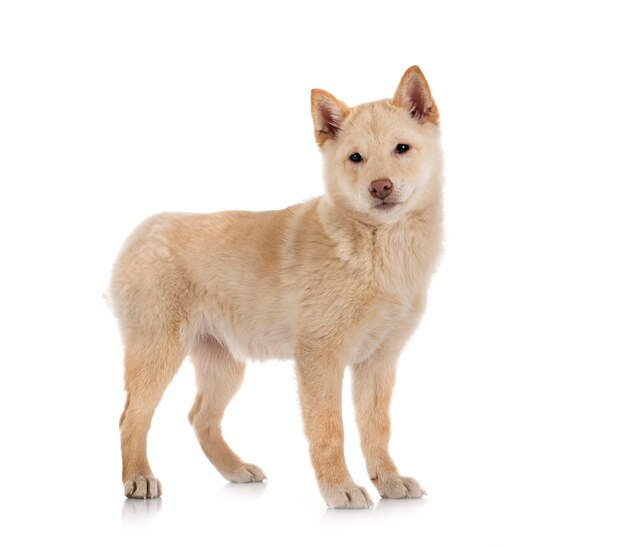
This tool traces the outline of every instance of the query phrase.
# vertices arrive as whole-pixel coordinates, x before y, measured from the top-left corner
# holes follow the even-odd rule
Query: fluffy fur
[[[242,461],[223,440],[220,425],[224,410],[242,382],[246,359],[295,359],[303,419],[312,461],[323,498],[330,507],[367,507],[372,505],[366,490],[353,482],[344,460],[341,409],[341,388],[345,366],[352,366],[357,421],[369,476],[383,498],[420,497],[424,492],[416,480],[400,476],[388,452],[390,430],[389,407],[398,356],[424,310],[427,288],[440,246],[442,164],[437,109],[422,71],[416,66],[407,69],[393,98],[350,108],[325,91],[312,90],[312,111],[316,139],[324,159],[325,195],[280,211],[254,212],[233,211],[208,214],[159,214],[143,222],[124,244],[113,270],[110,292],[125,345],[125,385],[128,396],[120,422],[125,495],[139,499],[161,496],[161,484],[154,476],[147,459],[146,440],[153,413],[166,387],[187,355],[195,365],[198,393],[189,417],[204,453],[223,476],[230,481],[249,482],[266,479],[260,468]],[[381,181],[393,190],[383,201],[372,188],[373,181]]]

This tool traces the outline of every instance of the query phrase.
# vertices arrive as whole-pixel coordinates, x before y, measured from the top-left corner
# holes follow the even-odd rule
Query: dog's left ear
[[[350,111],[349,107],[344,103],[335,98],[332,94],[320,89],[313,89],[311,92],[311,109],[315,132],[315,137],[318,145],[321,146],[330,138],[332,139],[336,138],[341,129],[342,123]]]
[[[439,115],[437,107],[432,97],[429,86],[422,72],[418,66],[413,66],[406,70],[396,91],[392,103],[395,105],[404,108],[409,112],[411,116],[421,122],[427,121],[433,123],[438,124],[439,120]]]

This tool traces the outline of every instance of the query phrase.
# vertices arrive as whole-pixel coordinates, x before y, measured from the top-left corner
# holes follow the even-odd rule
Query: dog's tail
[[[113,312],[113,304],[109,288],[102,293],[102,297],[104,301],[106,307]]]

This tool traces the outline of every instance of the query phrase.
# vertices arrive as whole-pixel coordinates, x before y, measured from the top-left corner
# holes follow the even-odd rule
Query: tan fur
[[[224,441],[219,427],[224,410],[242,382],[245,359],[295,359],[304,425],[320,491],[330,507],[366,507],[372,505],[367,492],[352,481],[344,460],[341,412],[341,387],[345,366],[352,366],[357,421],[368,472],[382,497],[420,497],[424,492],[415,480],[400,476],[387,450],[390,432],[389,406],[399,352],[417,324],[424,308],[427,288],[440,246],[441,202],[441,158],[437,109],[421,70],[411,66],[403,76],[394,98],[349,108],[325,91],[312,90],[312,108],[316,139],[323,155],[326,192],[322,197],[278,211],[256,212],[229,211],[211,214],[161,214],[148,219],[128,238],[114,267],[110,291],[125,343],[125,383],[128,399],[120,422],[125,493],[131,497],[157,497],[162,488],[152,473],[146,455],[146,440],[154,409],[185,356],[190,355],[196,370],[198,394],[189,417],[205,454],[226,479],[239,482],[264,480],[262,470],[241,460]],[[393,181],[394,190],[387,200],[397,205],[384,205],[367,190],[370,182],[383,178]],[[410,144],[410,150],[402,155],[394,149],[398,143]],[[357,151],[364,159],[358,164],[347,159]]]

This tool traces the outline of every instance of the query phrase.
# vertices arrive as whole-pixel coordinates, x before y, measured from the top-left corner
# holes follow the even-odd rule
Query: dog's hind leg
[[[223,438],[220,425],[226,407],[241,385],[245,370],[245,364],[235,359],[228,349],[212,338],[206,337],[197,343],[189,354],[196,370],[197,397],[189,414],[189,420],[193,427],[202,449],[209,460],[226,479],[233,482],[259,482],[265,479],[264,473],[257,466],[243,462],[232,450]]]
[[[154,477],[147,458],[147,437],[154,412],[165,390],[182,363],[185,353],[179,337],[163,332],[156,332],[150,335],[142,333],[140,339],[126,340],[125,353],[125,383],[127,394],[126,405],[120,420],[120,425],[124,490],[127,497],[136,498],[155,498],[161,496],[161,483]]]

